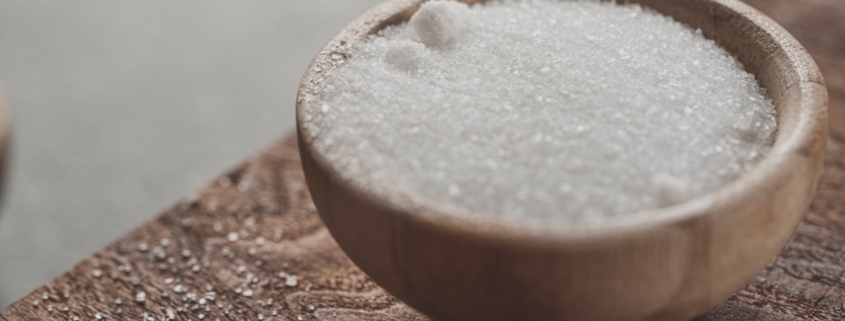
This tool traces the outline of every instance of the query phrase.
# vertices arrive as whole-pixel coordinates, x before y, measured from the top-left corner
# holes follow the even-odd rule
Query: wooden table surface
[[[343,254],[322,224],[309,197],[300,166],[295,137],[289,136],[133,231],[81,262],[63,275],[44,285],[0,312],[0,320],[277,320],[428,320],[378,288]],[[831,129],[825,168],[817,196],[797,233],[778,258],[740,292],[694,320],[845,320],[845,0],[748,0],[751,4],[778,21],[798,38],[814,57],[824,73],[830,93]]]

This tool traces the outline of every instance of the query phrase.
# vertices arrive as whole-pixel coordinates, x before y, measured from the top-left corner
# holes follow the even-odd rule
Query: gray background
[[[9,183],[0,215],[0,309],[16,300],[140,223],[293,128],[294,95],[301,75],[311,58],[330,36],[379,0],[75,0],[0,0],[0,73],[14,108],[14,146]]]

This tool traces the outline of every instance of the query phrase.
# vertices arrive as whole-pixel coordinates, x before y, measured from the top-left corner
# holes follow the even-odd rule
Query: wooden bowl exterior
[[[5,187],[7,175],[7,169],[11,152],[12,121],[10,105],[2,86],[0,86],[0,200],[2,198]]]
[[[341,31],[317,55],[303,78],[297,102],[297,126],[302,162],[311,195],[320,214],[334,238],[350,258],[379,285],[409,305],[439,320],[684,320],[719,303],[741,287],[773,259],[793,234],[814,194],[821,171],[827,136],[827,93],[821,73],[805,49],[775,22],[743,3],[731,0],[637,0],[643,4],[697,28],[732,52],[767,89],[778,110],[779,131],[773,149],[751,172],[713,193],[676,206],[614,218],[602,223],[545,224],[541,222],[508,223],[477,213],[469,213],[414,195],[405,195],[364,176],[348,173],[324,160],[317,147],[321,143],[303,115],[326,72],[337,65],[330,56],[387,26],[408,20],[422,0],[389,0],[368,12]]]

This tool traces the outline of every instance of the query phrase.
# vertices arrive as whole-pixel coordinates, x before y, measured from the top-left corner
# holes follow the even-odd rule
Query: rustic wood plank
[[[98,314],[106,320],[136,319],[146,315],[158,321],[171,314],[177,320],[257,320],[261,314],[265,320],[349,320],[355,317],[374,321],[389,315],[410,319],[421,318],[377,287],[345,257],[323,226],[310,200],[300,167],[295,137],[288,137],[255,158],[218,179],[195,196],[187,198],[161,215],[85,260],[57,279],[43,286],[3,311],[1,315],[11,320],[63,320],[75,317],[89,321]],[[144,293],[144,302],[139,302],[139,293]]]
[[[368,320],[427,320],[378,288],[345,257],[322,225],[310,200],[301,171],[295,139],[287,137],[208,186],[80,263],[69,271],[0,312],[1,321],[36,320],[92,320],[99,314],[105,320],[168,319],[168,309],[176,320],[225,320],[266,320]],[[748,0],[754,5],[777,20],[793,33],[812,53],[825,74],[831,97],[831,134],[823,177],[807,218],[780,256],[750,284],[730,299],[695,319],[699,321],[734,320],[832,320],[845,318],[845,172],[845,0]],[[143,302],[135,301],[141,291],[145,294]]]

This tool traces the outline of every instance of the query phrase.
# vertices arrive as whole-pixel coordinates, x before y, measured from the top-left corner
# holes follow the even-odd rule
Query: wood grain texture
[[[172,309],[175,320],[198,320],[201,312],[204,320],[256,320],[261,313],[267,320],[356,320],[422,320],[426,319],[376,287],[339,249],[320,222],[306,189],[294,137],[287,137],[208,186],[80,263],[65,274],[38,289],[0,312],[1,321],[36,320],[68,320],[77,315],[82,320],[94,320],[97,312],[106,320],[141,320],[145,313],[156,320],[167,318],[167,309]],[[750,284],[724,303],[698,317],[696,321],[739,320],[840,320],[845,316],[845,151],[845,2],[836,0],[756,0],[750,2],[778,21],[797,37],[815,58],[825,75],[831,98],[831,130],[824,172],[808,216],[779,257]],[[279,275],[283,271],[298,278],[295,286],[285,286],[287,278]],[[209,292],[214,292],[214,299],[201,306],[198,301]],[[140,290],[146,293],[146,302],[137,304],[134,298]],[[230,232],[238,233],[236,242],[229,241]],[[101,277],[93,277],[95,268],[102,271]],[[139,249],[140,243],[148,244],[146,252]],[[258,236],[265,238],[264,246],[259,245]],[[253,291],[250,297],[244,295],[245,288]],[[165,248],[160,242],[165,238],[170,242]],[[280,241],[275,240],[278,230],[282,232]],[[163,260],[156,257],[159,252],[165,252]]]
[[[63,320],[77,316],[83,320],[91,320],[97,313],[109,320],[137,319],[145,314],[159,320],[171,309],[177,320],[208,320],[256,320],[261,313],[265,320],[295,320],[300,316],[307,320],[352,320],[356,317],[377,320],[388,315],[414,319],[414,312],[380,290],[343,255],[321,223],[309,198],[300,167],[295,138],[288,137],[258,156],[220,178],[194,196],[185,199],[161,215],[80,263],[64,275],[40,288],[3,311],[0,315],[11,320]],[[145,292],[145,302],[137,302],[136,296]],[[296,283],[288,282],[288,275],[296,275]]]

